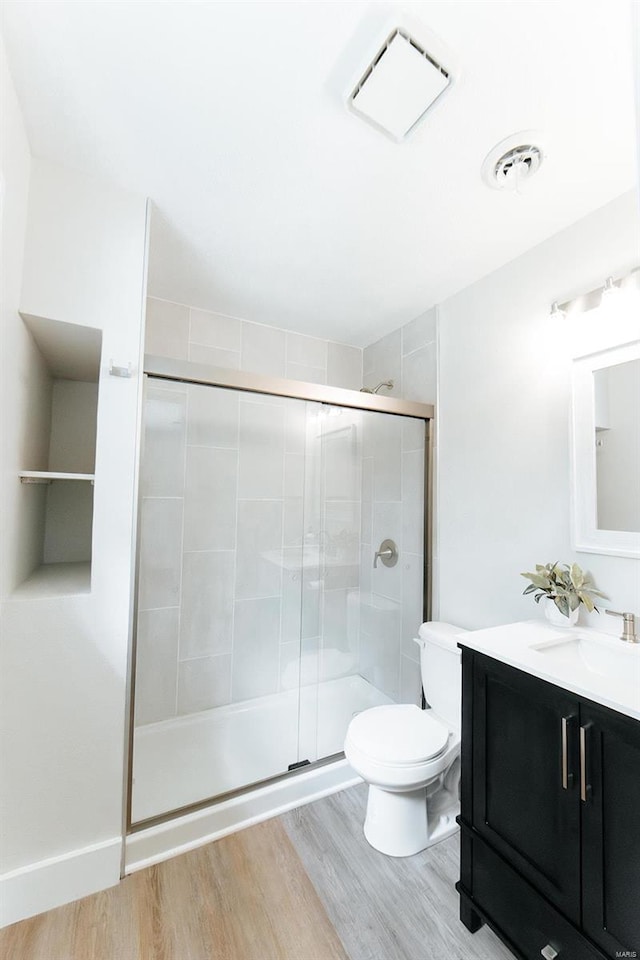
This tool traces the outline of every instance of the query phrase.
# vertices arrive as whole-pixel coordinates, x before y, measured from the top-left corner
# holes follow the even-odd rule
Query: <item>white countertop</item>
[[[630,644],[611,636],[586,627],[559,628],[542,621],[525,621],[460,634],[457,638],[459,644],[633,718],[640,720],[640,644]]]

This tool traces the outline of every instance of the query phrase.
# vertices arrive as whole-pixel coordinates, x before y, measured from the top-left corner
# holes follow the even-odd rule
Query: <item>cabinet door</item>
[[[583,929],[609,955],[640,956],[640,722],[583,701],[581,705],[581,733],[584,740],[584,760],[581,773],[583,856]]]
[[[578,699],[565,691],[491,659],[475,655],[473,702],[473,827],[528,880],[570,919],[579,924],[580,918],[580,805],[578,800],[577,737],[579,708]]]

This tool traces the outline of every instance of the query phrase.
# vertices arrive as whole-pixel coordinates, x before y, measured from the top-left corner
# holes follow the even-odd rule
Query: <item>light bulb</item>
[[[602,298],[604,302],[616,297],[620,293],[620,289],[614,282],[613,277],[610,276],[606,278],[604,287],[602,291]]]

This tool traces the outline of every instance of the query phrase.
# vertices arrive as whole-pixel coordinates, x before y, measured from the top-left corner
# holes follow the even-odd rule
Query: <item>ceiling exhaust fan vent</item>
[[[414,39],[403,30],[396,28],[390,35],[362,76],[349,98],[349,107],[356,113],[398,141],[404,139],[452,81],[449,72]]]
[[[529,178],[537,171],[542,161],[541,151],[535,145],[521,145],[509,151],[499,158],[494,169],[494,176],[497,181],[508,180],[519,171],[522,178]]]
[[[545,155],[540,143],[540,136],[534,131],[523,131],[502,141],[493,148],[484,160],[482,167],[482,176],[485,183],[493,189],[519,191],[520,187],[537,173],[543,162]]]

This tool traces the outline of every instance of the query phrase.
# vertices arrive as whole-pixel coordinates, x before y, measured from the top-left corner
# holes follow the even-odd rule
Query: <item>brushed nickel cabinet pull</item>
[[[551,944],[547,944],[546,946],[542,948],[540,952],[542,956],[546,960],[555,960],[558,956],[558,952]]]
[[[562,771],[562,787],[565,791],[568,789],[570,778],[568,771],[568,722],[571,717],[562,717]]]
[[[580,793],[581,801],[585,803],[587,802],[587,795],[588,791],[586,763],[586,744],[587,728],[581,725],[580,730]]]

